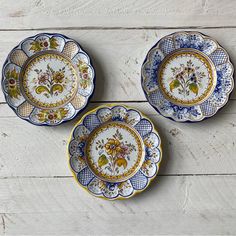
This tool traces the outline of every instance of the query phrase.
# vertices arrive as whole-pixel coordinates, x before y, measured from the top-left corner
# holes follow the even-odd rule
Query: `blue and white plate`
[[[70,138],[68,146],[69,163],[75,178],[82,187],[95,196],[104,198],[109,200],[129,198],[145,189],[157,174],[162,155],[160,138],[151,121],[137,110],[119,105],[105,105],[97,108],[85,114],[79,122],[75,125]]]
[[[17,116],[36,125],[57,125],[74,118],[87,104],[94,90],[94,83],[95,73],[89,57],[77,42],[61,34],[56,34],[42,33],[25,39],[10,52],[3,66],[2,73],[2,89],[4,93],[6,101],[10,107],[14,110]]]
[[[229,96],[232,91],[234,86],[233,73],[234,69],[227,52],[213,39],[198,32],[177,32],[164,37],[155,44],[148,53],[142,66],[142,87],[149,102],[161,115],[180,122],[196,122],[212,116],[227,103]]]

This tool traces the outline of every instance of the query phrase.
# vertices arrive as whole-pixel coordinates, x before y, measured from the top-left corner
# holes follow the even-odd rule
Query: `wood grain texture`
[[[174,30],[65,30],[57,32],[65,34],[81,43],[81,44],[91,57],[97,74],[96,87],[95,93],[93,97],[93,101],[135,101],[146,100],[141,86],[140,77],[141,66],[148,51],[157,41],[165,35],[172,33]],[[236,64],[236,29],[202,29],[201,32],[206,34],[218,40],[218,41],[229,53],[234,64]],[[20,40],[40,32],[41,31],[27,31],[13,32],[5,31],[0,33],[0,64],[3,64],[4,61],[11,49],[18,44]],[[0,92],[0,102],[4,102],[3,94]],[[235,90],[231,96],[234,100],[236,96]]]
[[[11,0],[1,0],[1,13],[0,18],[1,22],[0,29],[32,29],[45,28],[68,27],[132,27],[174,27],[199,26],[203,27],[236,26],[235,17],[236,2],[231,0],[194,0],[180,0],[176,1],[166,0],[138,0],[115,0],[111,1],[107,0],[102,0],[98,1],[94,0],[85,1],[81,0],[59,0],[55,1],[45,0],[23,0],[19,1]]]
[[[129,200],[110,202],[100,199],[95,198],[79,187],[73,178],[48,178],[6,179],[0,181],[0,211],[5,213],[0,216],[0,233],[7,235],[236,235],[236,229],[235,221],[236,213],[236,176],[191,176],[185,177],[181,176],[169,177],[160,177],[147,189],[145,193],[140,194]]]
[[[129,200],[110,202],[95,198],[81,189],[73,178],[68,166],[66,153],[69,134],[81,114],[71,121],[56,127],[40,127],[34,126],[18,118],[5,102],[2,92],[0,90],[0,235],[56,235],[173,235],[236,235],[236,94],[234,89],[230,101],[215,117],[196,124],[185,124],[177,123],[162,117],[147,103],[140,82],[140,72],[142,63],[148,51],[161,37],[179,30],[196,30],[215,38],[229,53],[232,61],[236,66],[236,24],[235,17],[236,1],[228,0],[180,0],[176,1],[166,0],[98,0],[58,0],[54,1],[48,0],[2,0],[0,6],[0,65],[2,65],[10,50],[26,37],[46,31],[62,33],[78,41],[92,58],[97,74],[95,93],[91,102],[83,113],[106,102],[115,102],[132,106],[146,114],[154,123],[161,135],[163,148],[163,159],[159,175],[145,192]]]
[[[156,112],[147,102],[143,103],[129,103],[127,104],[143,112],[152,120],[159,131],[163,141],[163,161],[160,173],[162,175],[211,174],[219,174],[236,173],[236,101],[231,101],[226,108],[220,111],[215,117],[196,124],[182,124],[174,122],[159,115]],[[18,176],[30,177],[41,176],[45,177],[50,176],[72,176],[68,166],[66,152],[66,145],[71,131],[76,121],[80,116],[72,121],[61,125],[57,127],[40,127],[34,126],[16,117],[6,104],[0,106],[0,113],[5,115],[0,116],[0,140],[1,144],[0,155],[0,178]],[[94,103],[89,105],[86,111],[101,104]]]

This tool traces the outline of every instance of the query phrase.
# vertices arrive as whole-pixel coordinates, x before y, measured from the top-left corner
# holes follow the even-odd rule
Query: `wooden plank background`
[[[47,0],[1,0],[0,5],[0,64],[2,64],[10,50],[22,39],[40,32],[59,32],[77,40],[92,57],[97,75],[96,90],[91,102],[84,112],[107,102],[112,103],[127,104],[139,109],[151,118],[161,135],[163,144],[163,160],[159,175],[147,191],[129,200],[110,202],[92,197],[80,188],[74,180],[67,164],[66,147],[70,132],[79,116],[74,120],[56,127],[36,127],[18,118],[6,104],[2,93],[0,93],[0,235],[176,235],[236,235],[236,95],[234,90],[228,105],[214,117],[196,124],[187,124],[177,123],[162,117],[146,102],[140,83],[140,69],[145,56],[150,47],[163,36],[179,30],[196,30],[214,37],[229,52],[232,62],[236,65],[236,1],[228,0],[180,0],[176,1],[164,0],[102,0],[98,1],[66,0],[51,1]]]

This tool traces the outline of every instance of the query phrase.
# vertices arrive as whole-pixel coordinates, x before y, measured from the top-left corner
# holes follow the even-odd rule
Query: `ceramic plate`
[[[143,191],[157,174],[162,154],[161,150],[159,133],[154,128],[152,122],[138,111],[134,109],[119,105],[111,106],[108,105],[99,107],[85,114],[79,122],[75,126],[70,138],[68,147],[69,157],[69,162],[74,176],[80,185],[94,195],[100,197],[110,200],[115,199],[129,198],[138,192]]]
[[[196,122],[212,116],[227,103],[230,94],[234,87],[233,74],[234,69],[229,59],[227,52],[213,39],[198,32],[178,32],[164,37],[149,51],[145,60],[142,66],[142,86],[149,103],[161,114],[176,121],[185,122]]]
[[[43,33],[25,39],[10,52],[4,64],[2,72],[2,87],[6,101],[19,117],[36,125],[57,125],[72,118],[85,107],[94,89],[94,81],[95,73],[89,57],[77,42],[61,34],[53,34]]]

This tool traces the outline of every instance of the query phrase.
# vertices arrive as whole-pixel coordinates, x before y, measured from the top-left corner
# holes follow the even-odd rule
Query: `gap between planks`
[[[127,101],[123,100],[124,101],[120,100],[118,101],[89,101],[89,103],[95,103],[93,104],[100,103],[145,103],[149,101],[145,100],[131,100]],[[9,105],[5,102],[0,102],[0,106],[1,104],[4,105]],[[232,100],[234,100],[233,98]]]
[[[94,104],[102,103],[107,104],[107,103],[118,104],[125,103],[123,104],[128,103],[149,103],[148,100],[131,100],[125,101],[127,100],[122,100],[116,101],[109,100],[105,101],[89,101],[89,103]],[[236,98],[230,98],[227,103],[230,101],[235,101],[236,99]],[[0,102],[0,105],[9,105],[5,102]],[[151,107],[151,104],[150,105]]]
[[[207,176],[205,177],[212,176],[225,176],[223,177],[232,176],[236,176],[236,173],[221,173],[219,174],[215,173],[211,173],[209,174],[158,174],[157,177],[160,176],[177,177],[193,177],[200,176],[202,177]],[[57,179],[62,178],[73,178],[73,176],[71,175],[60,176],[56,175],[58,176],[6,176],[0,177],[0,180],[11,179],[53,179],[53,178]]]
[[[151,26],[129,27],[107,27],[86,26],[82,27],[53,27],[33,28],[26,28],[14,29],[8,28],[4,29],[0,29],[0,33],[2,30],[3,32],[8,31],[31,31],[56,30],[160,30],[177,29],[175,30],[182,29],[188,30],[188,29],[192,30],[203,29],[235,29],[236,27],[236,26],[179,26],[175,27],[155,26]]]

